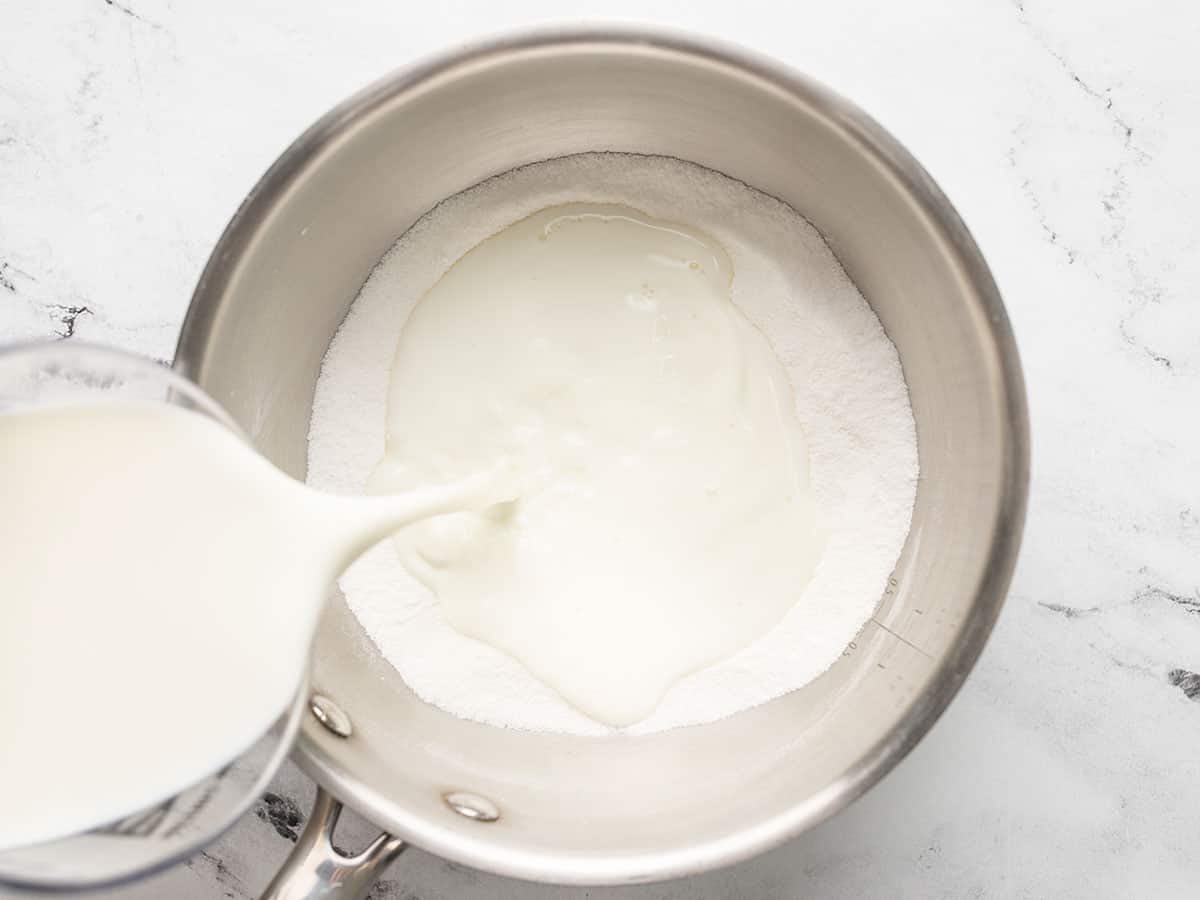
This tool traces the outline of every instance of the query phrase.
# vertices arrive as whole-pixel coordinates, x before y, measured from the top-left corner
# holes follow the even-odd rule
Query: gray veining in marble
[[[453,866],[415,850],[405,854],[373,892],[376,899],[567,898],[1188,898],[1200,895],[1200,171],[1200,10],[1193,3],[994,0],[800,4],[609,0],[605,4],[444,2],[429,10],[370,0],[340,3],[93,0],[40,4],[0,1],[0,339],[53,338],[111,342],[163,360],[169,357],[190,290],[219,231],[251,184],[295,134],[336,101],[392,67],[480,32],[581,14],[655,21],[720,35],[772,54],[830,83],[869,109],[925,162],[969,223],[1005,293],[1026,366],[1034,439],[1033,483],[1025,545],[1007,608],[982,660],[956,703],[909,759],[856,806],[807,836],[736,868],[681,882],[623,890],[569,890],[515,883]],[[95,896],[113,900],[254,898],[290,847],[312,796],[312,785],[291,766],[229,835],[192,861],[140,885]],[[370,825],[350,816],[338,839],[351,848],[371,837]]]

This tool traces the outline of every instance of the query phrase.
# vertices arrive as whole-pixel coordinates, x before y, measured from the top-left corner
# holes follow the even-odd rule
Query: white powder
[[[769,340],[788,372],[810,455],[810,478],[830,538],[814,578],[796,605],[771,632],[735,656],[677,682],[651,717],[627,730],[637,734],[712,721],[799,688],[833,664],[874,610],[908,533],[918,469],[914,422],[897,353],[878,321],[816,230],[789,206],[713,171],[673,159],[603,153],[549,160],[496,177],[439,204],[404,234],[374,270],[328,349],[316,390],[309,439],[309,484],[328,490],[359,494],[384,452],[386,391],[398,336],[413,306],[447,269],[473,246],[517,220],[549,206],[578,201],[627,204],[650,215],[701,229],[725,246],[734,265],[733,300]],[[421,698],[459,716],[503,727],[599,735],[611,730],[581,715],[509,656],[456,632],[444,621],[435,598],[400,566],[391,542],[376,547],[347,571],[339,582],[349,605],[383,655]]]

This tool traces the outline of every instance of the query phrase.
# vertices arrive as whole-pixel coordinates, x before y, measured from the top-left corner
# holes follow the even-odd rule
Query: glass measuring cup
[[[182,860],[214,840],[240,817],[260,793],[289,751],[297,731],[308,688],[303,684],[267,731],[251,747],[217,771],[204,774],[177,794],[86,831],[0,852],[0,883],[31,889],[54,890],[93,888],[142,876]],[[74,343],[20,345],[0,350],[0,414],[57,404],[123,401],[160,402],[178,405],[214,419],[240,435],[240,429],[215,402],[195,386],[166,367],[126,352]],[[79,734],[80,758],[85,761],[89,740],[120,740],[122,723],[141,712],[123,705],[121,697],[111,697],[111,735]],[[87,447],[80,447],[80,460],[86,460]],[[19,728],[20,722],[9,722],[4,727]]]

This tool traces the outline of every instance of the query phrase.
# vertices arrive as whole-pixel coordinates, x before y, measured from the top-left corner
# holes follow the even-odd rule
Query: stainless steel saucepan
[[[628,884],[684,875],[738,861],[791,837],[845,807],[895,765],[925,733],[961,685],[996,620],[1015,560],[1026,506],[1028,424],[1018,356],[998,291],[971,236],[934,182],[901,146],[861,111],[820,85],[757,56],[676,36],[642,31],[570,31],[518,36],[447,54],[387,78],[335,108],[294,143],[255,187],[220,240],[199,283],[178,345],[177,366],[226,408],[265,454],[296,477],[305,476],[307,431],[315,380],[329,342],[371,269],[397,237],[438,201],[494,175],[535,161],[584,151],[609,150],[673,156],[710,167],[787,202],[817,225],[874,309],[900,353],[917,423],[921,476],[911,535],[875,614],[833,669],[803,689],[716,723],[641,737],[592,738],[516,732],[464,721],[421,702],[378,654],[340,597],[331,606],[316,641],[311,683],[321,696],[301,730],[295,757],[326,791],[356,808],[390,833],[354,860],[339,857],[327,837],[339,805],[324,793],[291,861],[269,891],[270,897],[361,897],[379,868],[407,842],[460,863],[520,878],[571,884]]]

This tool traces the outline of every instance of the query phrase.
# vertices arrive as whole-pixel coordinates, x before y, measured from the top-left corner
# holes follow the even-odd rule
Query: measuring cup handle
[[[332,847],[332,835],[342,808],[342,804],[318,786],[316,799],[310,816],[289,857],[261,896],[264,900],[362,900],[385,869],[407,846],[399,839],[383,833],[363,851],[353,856],[344,856]]]

